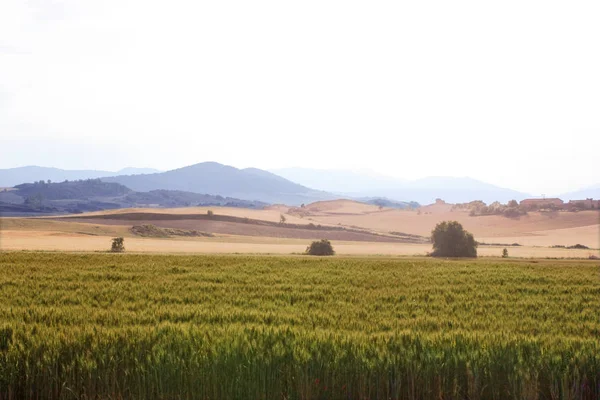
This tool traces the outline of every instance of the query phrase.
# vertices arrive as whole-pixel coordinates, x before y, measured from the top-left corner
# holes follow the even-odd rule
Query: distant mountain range
[[[509,189],[503,188],[467,177],[429,177],[411,181],[396,179],[380,175],[346,170],[325,170],[302,168],[287,168],[272,171],[282,176],[309,187],[324,188],[342,195],[360,198],[365,197],[383,197],[403,201],[414,201],[424,204],[429,204],[440,198],[451,203],[460,203],[479,200],[489,203],[496,201],[505,202],[513,199],[518,200],[531,197],[529,194]]]
[[[253,168],[240,169],[213,162],[205,162],[165,172],[147,168],[126,168],[116,172],[89,170],[76,171],[32,166],[0,170],[0,187],[11,187],[40,180],[58,182],[94,178],[100,178],[106,182],[119,183],[136,192],[146,192],[160,190],[178,191],[227,197],[244,200],[293,205],[307,204],[315,201],[335,199],[343,197],[364,201],[371,201],[398,207],[414,206],[414,202],[429,204],[440,198],[450,203],[462,203],[480,199],[487,203],[498,201],[505,203],[514,199],[518,201],[532,196],[526,193],[500,187],[467,177],[429,177],[411,181],[396,179],[370,172],[341,170],[326,170],[303,168],[289,168],[270,171]],[[600,185],[561,195],[562,200],[600,198]]]
[[[49,180],[53,182],[61,182],[68,180],[92,179],[118,175],[127,175],[155,173],[160,171],[150,168],[125,168],[118,171],[86,170],[67,170],[55,168],[35,166],[20,167],[7,169],[0,169],[0,187],[12,187],[24,183],[30,183],[42,180],[46,181]]]
[[[330,170],[294,167],[294,168],[271,169],[270,172],[302,185],[316,189],[336,193],[349,194],[349,193],[370,195],[370,193],[391,187],[406,182],[401,180],[364,170],[360,171],[328,169]]]
[[[581,200],[589,198],[600,199],[600,185],[591,186],[580,190],[565,193],[559,196],[558,197],[564,200]]]

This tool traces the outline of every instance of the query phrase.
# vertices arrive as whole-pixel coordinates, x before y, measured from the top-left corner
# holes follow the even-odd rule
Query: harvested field
[[[471,217],[467,211],[453,210],[451,205],[433,205],[414,210],[385,209],[375,212],[364,213],[364,207],[357,207],[352,214],[347,202],[343,206],[344,213],[336,213],[330,208],[325,212],[321,211],[305,217],[313,222],[333,225],[340,224],[344,226],[356,227],[381,232],[401,231],[410,234],[428,236],[437,223],[446,220],[455,220],[461,223],[468,231],[472,232],[477,240],[488,242],[504,241],[508,243],[523,241],[524,238],[534,237],[536,239],[524,241],[530,245],[549,246],[557,244],[568,245],[579,243],[595,248],[600,247],[600,211],[562,212],[533,212],[528,215],[513,219],[495,215]]]
[[[251,236],[261,236],[282,238],[313,239],[327,238],[331,240],[409,243],[425,243],[428,239],[411,236],[403,236],[377,233],[359,229],[339,226],[329,226],[292,224],[288,223],[282,224],[269,221],[256,220],[224,215],[187,214],[151,213],[142,212],[138,213],[124,213],[80,216],[59,218],[59,220],[66,220],[90,223],[131,226],[135,225],[150,224],[163,228],[168,228],[184,230],[195,230],[220,234]]]
[[[532,213],[517,220],[498,216],[470,217],[467,212],[454,210],[448,205],[433,205],[414,211],[386,209],[349,201],[321,202],[301,208],[313,213],[300,219],[286,214],[286,224],[279,224],[279,217],[290,209],[280,205],[268,210],[252,210],[212,207],[213,217],[206,216],[207,208],[157,209],[126,209],[61,217],[25,218],[0,218],[0,249],[103,251],[110,237],[121,236],[128,238],[127,246],[131,251],[211,253],[215,252],[264,253],[286,254],[303,252],[310,241],[324,238],[335,241],[338,254],[352,254],[425,255],[432,248],[420,234],[428,235],[438,221],[450,219],[457,220],[474,233],[477,241],[489,243],[522,244],[521,248],[509,248],[510,255],[516,257],[587,257],[600,254],[600,226],[597,212],[591,211],[572,213]],[[141,225],[152,225],[162,232],[146,238],[133,234],[130,228]],[[501,254],[502,248],[481,246],[478,253],[484,256]],[[575,244],[584,244],[592,250],[562,249],[550,249],[555,245],[571,246]],[[189,236],[192,231],[215,235],[214,239]],[[165,230],[184,233],[188,235],[167,234]]]
[[[240,219],[245,219],[245,218],[275,223],[279,223],[281,214],[284,214],[290,208],[286,206],[280,209],[273,209],[269,208],[264,210],[232,207],[225,207],[212,206],[208,207],[192,207],[170,208],[130,208],[87,213],[78,216],[96,216],[109,215],[150,213],[155,214],[186,215],[192,215],[196,216],[203,215],[207,215],[209,210],[220,216],[227,216],[236,217]],[[306,225],[311,222],[303,219],[285,215],[289,224],[299,224]]]
[[[146,238],[136,237],[128,233],[124,235],[100,236],[81,233],[69,233],[53,231],[27,231],[18,230],[0,232],[0,247],[4,250],[81,251],[107,251],[110,247],[111,236],[126,236],[125,245],[128,252],[157,253],[196,253],[200,254],[223,253],[256,254],[298,254],[304,252],[310,240],[253,236],[234,236],[224,235],[212,237],[196,237]],[[332,241],[338,255],[424,256],[433,249],[430,244],[371,242]],[[598,250],[586,250],[523,246],[524,247],[508,247],[510,257],[541,258],[545,257],[560,258],[587,258],[591,255],[599,255]],[[504,246],[480,246],[477,253],[481,256],[499,257]]]
[[[470,217],[468,211],[452,209],[452,204],[439,204],[422,207],[417,210],[402,210],[385,208],[381,210],[376,206],[345,200],[319,202],[307,205],[303,208],[292,208],[281,205],[271,206],[264,210],[251,210],[222,207],[197,207],[173,209],[125,209],[86,214],[79,216],[83,218],[104,216],[112,218],[120,214],[136,214],[140,215],[157,214],[163,215],[148,218],[146,223],[156,218],[182,218],[193,219],[202,218],[210,208],[221,218],[232,217],[229,222],[243,221],[247,219],[251,221],[260,221],[277,227],[281,213],[285,215],[289,227],[302,227],[310,224],[366,231],[386,236],[391,232],[397,232],[428,237],[437,223],[444,220],[457,220],[480,241],[528,244],[538,246],[569,245],[580,243],[593,248],[600,248],[600,211],[562,212],[533,212],[528,215],[513,219],[500,216],[484,216]],[[214,231],[202,228],[195,228],[190,225],[179,229],[195,229],[221,234],[262,235],[263,232],[237,226],[226,226]],[[266,232],[266,236],[271,235],[275,237],[295,237],[277,231]],[[295,210],[302,210],[302,218],[294,215]],[[93,223],[103,223],[100,221],[89,221]]]

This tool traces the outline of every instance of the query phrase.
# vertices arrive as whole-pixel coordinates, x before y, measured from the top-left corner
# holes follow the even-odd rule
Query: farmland
[[[0,250],[75,251],[102,251],[108,248],[112,237],[125,236],[127,251],[151,253],[196,253],[283,254],[302,253],[311,240],[328,239],[334,243],[337,254],[357,256],[388,255],[419,256],[431,251],[430,234],[438,222],[449,220],[457,220],[482,243],[489,243],[478,248],[478,255],[488,257],[498,257],[507,246],[511,257],[556,258],[587,258],[600,255],[600,214],[594,211],[542,213],[533,212],[518,218],[507,218],[499,215],[471,216],[469,212],[449,204],[436,204],[413,210],[398,210],[347,200],[316,202],[302,207],[275,205],[260,209],[247,209],[227,207],[130,208],[82,214],[31,218],[15,217],[0,217]],[[578,243],[585,247],[572,248]]]
[[[0,254],[0,398],[262,398],[271,399],[346,398],[443,399],[568,398],[597,399],[600,394],[600,317],[600,267],[592,262],[578,261],[455,260],[368,258],[322,258],[262,256],[186,256],[134,254],[85,254],[11,252]]]

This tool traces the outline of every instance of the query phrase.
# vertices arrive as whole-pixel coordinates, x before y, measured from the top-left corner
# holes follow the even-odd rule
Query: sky
[[[128,166],[171,169],[205,161],[215,161],[238,167],[276,168],[291,167],[366,169],[394,177],[413,179],[428,176],[467,176],[534,194],[555,194],[600,183],[598,152],[600,143],[600,2],[594,1],[410,1],[274,1],[2,0],[0,4],[0,168],[35,165],[74,169],[116,170]]]

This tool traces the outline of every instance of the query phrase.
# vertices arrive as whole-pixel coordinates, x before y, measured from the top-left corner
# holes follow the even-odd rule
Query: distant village
[[[550,208],[573,211],[576,210],[585,210],[600,209],[600,200],[595,200],[591,198],[583,200],[570,200],[569,202],[565,202],[561,199],[557,198],[537,198],[535,199],[528,199],[522,200],[519,204],[522,208],[529,209],[545,209]]]
[[[466,203],[454,204],[451,210],[468,210],[470,216],[501,215],[511,218],[517,218],[525,215],[529,212],[540,211],[564,211],[575,212],[589,210],[600,210],[600,200],[595,200],[591,198],[583,200],[573,200],[566,202],[558,198],[536,198],[534,199],[526,199],[519,202],[515,200],[510,200],[507,204],[503,204],[497,201],[489,205],[480,200],[473,201]],[[436,204],[447,204],[441,199],[436,199]]]

